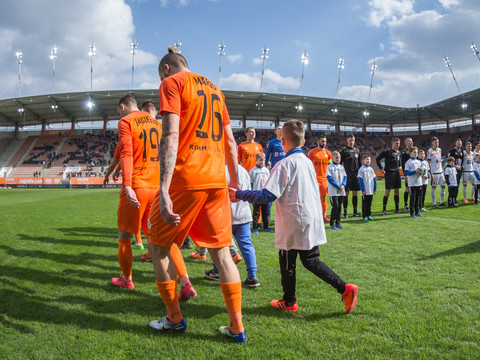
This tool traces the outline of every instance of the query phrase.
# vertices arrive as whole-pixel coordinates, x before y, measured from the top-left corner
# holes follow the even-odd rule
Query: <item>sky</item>
[[[192,71],[208,77],[223,90],[260,91],[262,64],[262,48],[269,48],[261,91],[273,93],[300,94],[302,68],[301,55],[306,50],[309,62],[305,65],[302,95],[364,101],[405,107],[424,106],[480,87],[480,60],[469,46],[473,43],[480,45],[480,0],[295,0],[28,0],[2,1],[0,15],[0,99],[34,95],[90,91],[91,60],[93,64],[93,91],[132,89],[132,57],[130,45],[135,39],[138,45],[135,61],[133,89],[157,89],[160,82],[157,71],[159,60],[178,39],[182,43],[181,50]],[[226,46],[219,83],[219,45],[223,40]],[[20,88],[16,53],[19,49],[23,54]],[[50,50],[54,45],[58,48],[53,78]],[[444,62],[445,55],[449,58],[459,89]],[[338,61],[341,56],[345,61],[336,93],[339,74]],[[88,52],[93,41],[97,54],[91,59]],[[370,93],[372,62],[377,65]]]

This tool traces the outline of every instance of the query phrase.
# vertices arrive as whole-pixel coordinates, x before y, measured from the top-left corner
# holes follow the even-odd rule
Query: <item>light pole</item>
[[[181,48],[182,44],[179,40],[178,37],[175,43],[174,42],[174,46],[177,50],[177,53],[181,53]]]
[[[222,41],[221,44],[218,45],[219,49],[218,55],[220,56],[219,61],[218,80],[218,87],[220,87],[220,82],[222,67],[222,58],[225,54],[225,50],[226,46],[224,43],[224,41]]]
[[[19,90],[19,94],[20,98],[22,96],[21,87],[21,65],[23,62],[23,54],[21,50],[20,50],[16,52],[16,55],[18,67],[18,80]]]
[[[373,81],[376,70],[379,67],[376,64],[376,62],[374,58],[374,62],[372,66],[371,67],[371,82],[369,91],[368,100],[369,102],[370,100],[371,92],[373,85]]]
[[[458,91],[461,92],[457,81],[454,74],[453,70],[450,63],[449,58],[444,55],[444,61],[446,65],[449,69],[450,71],[457,88]]]
[[[340,57],[338,64],[339,71],[338,74],[338,78],[337,82],[336,93],[335,97],[337,97],[339,88],[339,86],[341,79],[341,72],[344,67],[345,59],[344,61],[343,57]]]
[[[132,74],[131,85],[131,89],[133,89],[134,73],[134,65],[135,55],[137,52],[138,44],[135,39],[130,45],[131,45],[132,63]]]
[[[91,60],[90,79],[91,77],[90,86],[91,84],[90,89],[92,92],[93,88],[93,56],[97,55],[96,54],[96,48],[93,42],[89,46],[89,55]]]
[[[475,44],[472,41],[472,45],[470,46],[474,52],[474,53],[479,61],[480,61],[479,51],[478,50]]]
[[[263,80],[265,67],[265,62],[268,57],[267,53],[268,55],[269,50],[266,46],[266,43],[264,47],[262,50],[262,56],[261,54],[262,62],[262,69],[260,87],[260,91],[262,91],[263,84]]]
[[[302,94],[302,90],[304,75],[304,71],[305,65],[309,63],[308,56],[309,56],[306,50],[305,49],[301,56],[302,68],[301,78],[299,92],[300,96]]]
[[[50,58],[52,61],[52,77],[53,93],[55,93],[55,69],[57,54],[57,48],[54,44],[50,52]]]

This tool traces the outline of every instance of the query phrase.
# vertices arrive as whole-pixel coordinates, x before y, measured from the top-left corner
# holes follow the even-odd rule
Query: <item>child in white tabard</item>
[[[376,192],[377,185],[375,172],[371,166],[371,156],[365,153],[362,157],[363,166],[358,171],[358,176],[360,188],[362,192],[362,215],[364,221],[372,221],[374,220],[371,214],[371,208],[373,196]]]
[[[474,160],[475,156],[472,150],[472,145],[471,141],[466,143],[466,148],[463,153],[462,169],[463,181],[463,191],[464,203],[468,203],[467,194],[467,187],[469,182],[471,185],[471,192],[470,201],[474,201],[475,183],[475,177],[473,172],[473,168]]]
[[[264,186],[266,182],[269,177],[270,173],[269,169],[265,167],[265,155],[262,151],[256,154],[256,165],[249,172],[250,177],[252,186],[252,190],[261,190]],[[253,233],[258,235],[258,222],[261,209],[261,213],[264,231],[272,233],[274,231],[269,228],[269,204],[261,204],[253,203]]]
[[[330,229],[335,230],[345,228],[340,225],[341,211],[342,204],[345,193],[345,188],[347,181],[347,176],[344,168],[341,164],[341,154],[337,151],[332,151],[332,162],[327,167],[326,175],[328,183],[328,190],[330,201],[332,206],[330,220]]]
[[[478,196],[479,198],[480,186],[480,152],[476,154],[473,168],[475,179],[475,187],[474,200],[476,205],[479,205]]]
[[[423,183],[421,175],[422,170],[420,169],[422,162],[417,158],[418,154],[418,147],[410,147],[410,159],[406,162],[405,167],[404,173],[408,178],[408,183],[410,195],[410,217],[415,218],[423,217],[420,213],[420,204],[421,194]]]
[[[422,191],[420,203],[420,212],[428,212],[428,211],[425,207],[425,200],[428,183],[428,180],[430,176],[430,168],[428,162],[425,158],[425,152],[423,149],[419,149],[418,152],[418,158],[421,162],[422,163],[422,167],[426,169],[426,173],[422,177]]]
[[[458,193],[457,172],[455,166],[455,159],[452,157],[447,157],[447,165],[445,169],[445,179],[448,186],[448,207],[451,208],[455,207],[455,199]]]
[[[283,290],[283,300],[271,300],[270,306],[292,312],[298,311],[295,293],[296,281],[295,271],[297,255],[299,255],[304,267],[335,288],[342,295],[345,305],[346,313],[350,313],[356,305],[358,286],[346,283],[331,269],[319,259],[319,249],[318,245],[326,243],[326,238],[319,190],[315,170],[312,163],[303,153],[301,148],[304,144],[305,129],[303,122],[296,120],[291,120],[284,124],[281,134],[281,143],[286,155],[283,159],[276,163],[267,182],[262,190],[240,190],[229,188],[231,201],[238,199],[255,203],[265,203],[276,200],[276,215],[275,246],[279,251],[279,258]],[[309,286],[309,292],[313,289]]]

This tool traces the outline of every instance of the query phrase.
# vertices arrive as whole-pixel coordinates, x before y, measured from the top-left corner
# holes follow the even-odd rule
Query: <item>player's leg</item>
[[[328,205],[327,206],[328,186],[328,180],[322,180],[324,179],[320,180],[319,187],[320,197],[322,209],[323,218],[324,222],[329,222],[329,220],[326,215],[327,215],[327,211]]]
[[[438,207],[436,203],[435,196],[436,188],[437,186],[436,179],[437,181],[436,176],[435,174],[432,174],[431,181],[431,195],[432,203],[433,207]]]
[[[181,252],[178,246],[174,243],[170,248],[170,252],[171,258],[174,264],[175,270],[179,280],[181,288],[179,295],[179,300],[185,301],[197,296],[196,292],[190,281],[185,263]]]
[[[405,185],[404,200],[404,210],[407,211],[409,210],[408,201],[409,195],[408,178],[407,176],[404,177],[405,181]]]
[[[470,200],[473,201],[475,200],[476,185],[475,184],[475,175],[473,174],[471,174],[471,193]]]
[[[383,199],[383,215],[387,215],[386,207],[387,207],[388,200],[391,189],[388,188],[386,182],[386,188],[385,193]],[[387,181],[387,179],[385,176],[385,181]]]
[[[395,209],[395,213],[400,213],[399,206],[400,197],[399,196],[399,188],[394,188],[394,197]]]
[[[255,249],[251,240],[250,223],[244,223],[246,224],[232,225],[232,232],[235,239],[241,252],[245,262],[247,273],[247,279],[242,283],[248,287],[255,287],[260,285],[256,276],[257,268],[256,258],[256,254]]]
[[[347,183],[345,191],[345,197],[344,195],[342,200],[343,204],[343,213],[344,213],[343,217],[344,219],[348,218],[347,212],[348,206],[348,198],[350,191],[349,182],[349,178],[347,174]]]
[[[352,191],[352,197],[353,215],[355,217],[360,217],[360,215],[358,212],[358,197],[356,189],[355,191]],[[358,179],[357,180],[358,182]]]
[[[441,206],[445,206],[444,200],[445,194],[445,185],[441,185],[440,194],[440,204]]]
[[[350,313],[356,305],[356,301],[358,290],[358,286],[345,283],[335,272],[319,259],[319,250],[318,246],[314,246],[311,250],[299,250],[298,252],[303,265],[306,269],[310,271],[318,277],[336,289],[338,293],[342,294],[345,304],[347,313]]]
[[[297,305],[295,293],[296,291],[296,260],[298,251],[292,249],[288,251],[286,250],[279,250],[279,261],[281,277],[281,282],[283,290],[283,298],[280,300],[272,300],[269,304],[273,307],[289,311],[296,312],[297,310]]]

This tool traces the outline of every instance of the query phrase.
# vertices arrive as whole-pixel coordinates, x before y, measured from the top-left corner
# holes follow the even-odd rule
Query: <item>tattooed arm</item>
[[[162,135],[160,145],[160,212],[163,219],[168,225],[177,225],[180,221],[180,215],[173,213],[173,204],[169,195],[169,190],[175,166],[177,155],[179,131],[179,123],[180,117],[176,114],[167,112],[163,114],[162,121]]]

